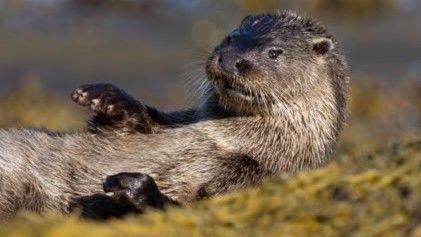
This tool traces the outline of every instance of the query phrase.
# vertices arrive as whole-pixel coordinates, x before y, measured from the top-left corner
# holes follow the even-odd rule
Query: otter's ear
[[[318,54],[325,54],[332,50],[334,48],[334,44],[332,40],[328,38],[320,37],[322,38],[316,38],[311,41],[311,46],[313,51],[314,51]]]

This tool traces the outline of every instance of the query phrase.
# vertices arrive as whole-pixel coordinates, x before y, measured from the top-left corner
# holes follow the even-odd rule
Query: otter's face
[[[237,29],[233,31],[217,46],[207,62],[206,69],[208,76],[220,98],[221,103],[239,112],[256,114],[269,113],[275,103],[290,103],[295,97],[303,95],[315,85],[319,83],[318,75],[326,75],[328,70],[327,63],[329,57],[334,55],[334,42],[331,37],[327,35],[324,29],[310,21],[289,13],[279,14],[269,14],[246,17]]]

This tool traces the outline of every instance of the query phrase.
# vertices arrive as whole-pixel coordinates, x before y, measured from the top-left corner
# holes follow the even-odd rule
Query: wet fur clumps
[[[0,131],[0,219],[9,218],[21,209],[39,212],[53,210],[65,213],[77,210],[84,216],[96,218],[118,216],[130,213],[142,213],[146,208],[164,209],[168,204],[183,205],[205,198],[261,184],[267,179],[288,173],[320,167],[329,161],[347,116],[348,89],[349,79],[347,65],[339,44],[322,26],[310,19],[290,12],[248,16],[216,47],[206,62],[207,86],[203,101],[195,108],[172,112],[163,112],[136,100],[122,90],[110,84],[85,85],[72,92],[72,99],[77,103],[90,109],[94,114],[86,131],[60,134],[34,129],[12,129]]]

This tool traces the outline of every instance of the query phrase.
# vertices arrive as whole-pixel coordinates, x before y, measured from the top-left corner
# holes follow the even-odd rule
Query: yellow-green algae
[[[15,218],[0,225],[0,235],[17,237],[22,236],[133,236],[301,236],[414,236],[421,236],[421,139],[409,142],[393,145],[382,151],[377,151],[365,156],[354,157],[343,155],[334,162],[320,169],[298,174],[288,179],[276,179],[261,187],[218,197],[183,208],[173,208],[164,213],[150,211],[145,215],[128,217],[123,219],[100,222],[84,220],[76,216],[64,216],[56,214],[41,216],[33,214],[21,214]]]

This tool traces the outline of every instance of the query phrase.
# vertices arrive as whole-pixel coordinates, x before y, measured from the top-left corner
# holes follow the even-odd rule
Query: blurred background
[[[193,105],[191,96],[195,81],[204,76],[200,62],[204,61],[208,52],[247,14],[287,9],[292,9],[323,22],[343,44],[352,74],[352,99],[350,120],[342,138],[340,152],[358,153],[369,148],[383,146],[399,139],[420,138],[421,129],[421,1],[413,0],[189,0],[0,0],[0,127],[21,126],[42,126],[56,130],[69,130],[82,128],[87,115],[86,111],[72,104],[69,98],[70,91],[81,84],[103,82],[114,83],[148,104],[169,110]]]

